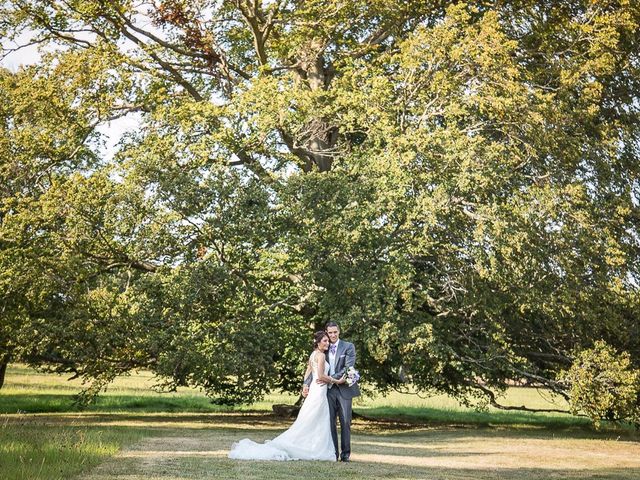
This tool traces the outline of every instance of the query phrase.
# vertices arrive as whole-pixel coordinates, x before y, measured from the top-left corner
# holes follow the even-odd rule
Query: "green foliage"
[[[601,420],[640,422],[640,369],[633,368],[629,354],[625,352],[619,353],[614,348],[602,341],[597,341],[593,348],[584,350],[577,354],[573,364],[567,371],[562,372],[560,377],[563,381],[568,383],[571,400],[571,406],[574,413],[583,412],[589,416],[596,426],[600,425]]]
[[[640,360],[638,273],[638,117],[640,8],[635,3],[571,1],[560,4],[530,0],[496,3],[411,1],[159,2],[144,12],[129,2],[20,1],[3,3],[3,33],[9,39],[28,29],[49,50],[39,64],[0,74],[0,192],[0,299],[0,354],[87,379],[89,399],[117,375],[141,367],[152,369],[169,390],[185,384],[200,387],[219,403],[250,402],[275,389],[297,392],[313,333],[329,319],[340,321],[344,336],[357,344],[359,370],[371,390],[403,389],[409,381],[423,391],[437,390],[465,398],[499,392],[512,380],[537,383],[567,394],[556,373],[570,364],[572,353],[602,339],[629,354],[634,369]],[[140,127],[122,136],[113,156],[105,154],[98,129],[125,115],[135,115]]]

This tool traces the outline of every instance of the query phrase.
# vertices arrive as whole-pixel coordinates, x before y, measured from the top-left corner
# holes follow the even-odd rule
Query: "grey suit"
[[[348,460],[351,452],[350,443],[350,432],[352,416],[352,399],[360,395],[360,391],[358,383],[350,387],[345,383],[343,384],[328,384],[327,395],[330,413],[330,420],[331,432],[337,459]],[[334,372],[331,376],[338,380],[344,376],[348,368],[355,365],[356,355],[354,344],[339,339],[335,360]],[[339,417],[341,431],[340,446],[340,451],[338,447],[337,428],[336,421]],[[308,385],[311,381],[311,375],[303,382]],[[329,361],[329,354],[327,351],[327,361]]]

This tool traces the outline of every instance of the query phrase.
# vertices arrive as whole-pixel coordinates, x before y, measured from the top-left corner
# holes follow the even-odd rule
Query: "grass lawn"
[[[139,441],[151,432],[143,428],[115,427],[95,427],[79,425],[77,421],[71,420],[54,424],[35,422],[20,415],[16,416],[2,415],[0,421],[0,478],[33,480],[40,479],[64,479],[92,468],[118,452],[122,447]]]
[[[200,479],[245,478],[265,479],[298,478],[339,474],[343,478],[520,479],[574,478],[623,479],[640,478],[640,445],[636,432],[614,426],[595,432],[584,418],[565,414],[537,414],[489,410],[481,412],[462,407],[454,400],[441,396],[424,398],[396,393],[386,397],[358,399],[354,410],[367,418],[354,420],[352,461],[349,465],[318,462],[252,462],[232,461],[225,456],[233,442],[245,437],[260,441],[272,438],[288,427],[291,421],[271,415],[272,403],[293,403],[297,398],[286,395],[273,395],[258,403],[235,409],[213,405],[202,393],[187,388],[168,394],[157,394],[150,389],[154,379],[145,372],[117,380],[94,406],[79,413],[72,404],[72,397],[81,385],[55,375],[42,375],[20,365],[12,365],[7,372],[6,384],[0,392],[0,479],[65,479],[78,478],[94,480],[137,479]],[[559,400],[541,396],[535,389],[510,389],[504,404],[559,408],[566,406]]]
[[[118,478],[178,480],[187,479],[226,479],[233,478],[262,480],[316,478],[377,479],[413,479],[482,480],[497,479],[529,480],[598,478],[603,479],[637,479],[640,474],[640,446],[634,442],[614,442],[598,439],[560,436],[556,438],[533,432],[477,430],[463,431],[444,429],[424,429],[393,431],[370,431],[366,425],[356,425],[352,441],[352,462],[348,464],[327,462],[272,462],[236,461],[226,458],[229,444],[245,435],[260,440],[274,437],[279,430],[250,428],[244,431],[237,425],[233,428],[211,426],[205,430],[182,431],[174,436],[149,438],[92,471],[84,479],[89,480],[114,480]]]
[[[188,388],[179,388],[177,392],[158,393],[153,390],[154,378],[149,372],[143,371],[132,375],[119,378],[109,386],[107,391],[99,396],[96,403],[88,407],[86,411],[95,412],[196,412],[204,413],[225,412],[243,410],[270,410],[273,403],[295,403],[296,396],[277,394],[268,396],[262,401],[254,404],[234,407],[215,405],[200,391]],[[78,411],[74,404],[74,397],[82,388],[81,379],[68,380],[63,376],[39,373],[25,366],[13,364],[8,367],[5,385],[0,391],[0,413],[17,413],[21,412],[32,413],[73,412]]]
[[[240,412],[236,413],[101,413],[4,415],[4,424],[27,443],[21,455],[26,461],[2,448],[2,479],[33,479],[126,480],[245,479],[268,480],[331,476],[352,479],[386,478],[402,480],[407,479],[485,480],[494,479],[530,480],[563,479],[614,479],[635,480],[640,477],[640,441],[632,434],[621,436],[611,432],[596,432],[581,428],[558,430],[541,427],[461,427],[396,424],[359,420],[353,421],[352,462],[348,464],[328,462],[262,462],[229,460],[226,455],[232,443],[246,437],[259,441],[272,438],[288,427],[290,421],[262,412]],[[0,435],[0,445],[12,444],[3,431]],[[80,451],[65,451],[69,447],[84,446]],[[44,441],[47,449],[39,446]]]

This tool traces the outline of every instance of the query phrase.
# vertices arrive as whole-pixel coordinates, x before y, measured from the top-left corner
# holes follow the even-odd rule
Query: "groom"
[[[357,383],[350,387],[347,383],[334,383],[345,377],[349,367],[354,367],[356,358],[355,348],[353,344],[339,339],[340,329],[336,322],[330,322],[326,324],[325,330],[330,340],[330,347],[327,353],[330,367],[329,376],[336,380],[328,384],[327,393],[330,415],[331,432],[336,454],[335,458],[348,463],[351,451],[350,444],[350,432],[352,416],[352,399],[360,395],[360,391]],[[341,434],[340,454],[338,448],[336,417],[339,417]],[[302,395],[307,397],[310,380],[310,376],[305,382]],[[317,383],[325,383],[318,379]]]

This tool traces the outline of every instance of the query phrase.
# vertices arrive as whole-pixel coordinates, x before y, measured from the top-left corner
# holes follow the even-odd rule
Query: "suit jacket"
[[[356,355],[355,346],[351,343],[340,339],[336,353],[334,373],[333,378],[338,379],[342,378],[346,373],[349,367],[355,366]],[[360,390],[357,383],[350,387],[347,383],[339,384],[328,385],[332,388],[338,388],[341,395],[345,398],[353,398],[360,395]]]
[[[355,366],[356,355],[355,346],[351,343],[344,340],[340,339],[336,353],[333,378],[338,380],[344,376],[349,367]],[[350,387],[347,383],[339,384],[328,385],[329,388],[338,388],[341,395],[345,398],[353,398],[360,395],[360,390],[357,383]],[[312,374],[305,379],[304,383],[308,385],[311,383]],[[328,360],[328,353],[327,355],[327,362]]]

